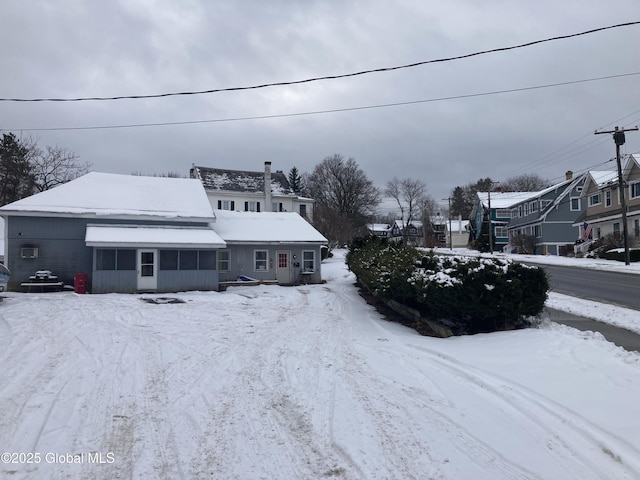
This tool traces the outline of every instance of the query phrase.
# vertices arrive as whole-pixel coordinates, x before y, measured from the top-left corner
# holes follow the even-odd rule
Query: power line
[[[304,112],[254,116],[201,120],[131,124],[74,127],[14,128],[3,128],[0,130],[11,131],[54,131],[87,130],[129,128],[169,126],[211,123],[218,123],[269,119],[304,116],[366,110],[412,105],[417,104],[478,97],[518,92],[577,84],[640,75],[640,71],[622,74],[541,85],[509,89],[478,93],[419,100],[362,106]]]
[[[55,98],[0,98],[1,102],[69,102],[92,101],[105,101],[129,99],[138,99],[161,98],[166,97],[209,94],[223,92],[248,90],[279,86],[285,86],[366,75],[366,74],[386,72],[416,67],[429,64],[446,62],[468,58],[476,56],[522,48],[538,44],[586,35],[607,30],[640,24],[640,21],[633,21],[589,30],[577,33],[548,38],[511,46],[497,48],[456,56],[423,61],[397,66],[379,68],[344,74],[315,77],[301,80],[269,83],[251,86],[233,87],[204,90],[143,95],[129,95],[123,96],[101,97]]]

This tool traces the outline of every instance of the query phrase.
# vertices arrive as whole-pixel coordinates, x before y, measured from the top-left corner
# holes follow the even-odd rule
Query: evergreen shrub
[[[549,287],[545,271],[536,267],[531,267],[506,260],[456,256],[440,256],[430,252],[427,256],[414,247],[370,237],[354,240],[347,256],[347,264],[361,282],[365,284],[373,294],[384,300],[392,299],[419,310],[423,317],[448,325],[456,334],[488,332],[529,326],[528,317],[535,317],[542,312]]]

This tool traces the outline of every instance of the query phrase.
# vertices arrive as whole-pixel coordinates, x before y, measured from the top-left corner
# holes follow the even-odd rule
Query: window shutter
[[[244,203],[244,211],[248,211],[249,209],[249,203],[250,202],[246,201]]]
[[[257,202],[256,205],[256,211],[259,212],[260,212],[260,202]]]
[[[233,212],[235,209],[235,202],[233,201],[230,202],[230,207],[232,208],[230,208]]]
[[[216,208],[221,209],[222,209],[222,202],[223,201],[219,200],[217,202],[218,207]]]

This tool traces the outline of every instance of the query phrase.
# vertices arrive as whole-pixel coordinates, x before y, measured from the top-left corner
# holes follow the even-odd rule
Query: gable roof
[[[218,220],[214,228],[217,234],[227,243],[253,243],[257,244],[274,243],[311,243],[322,244],[327,243],[327,239],[303,218],[299,214],[292,212],[242,212],[222,210],[216,210],[215,213]]]
[[[215,217],[205,191],[199,180],[192,179],[136,176],[94,172],[90,173],[57,187],[0,207],[0,213],[31,215],[45,214],[49,216],[108,216],[116,218],[142,217],[170,219],[176,221],[215,221]]]
[[[491,209],[498,209],[509,208],[515,204],[519,203],[539,194],[539,192],[491,192]],[[489,192],[477,192],[478,197],[483,206],[488,207],[488,202]]]
[[[205,189],[209,191],[224,191],[248,193],[264,193],[265,172],[245,171],[193,166],[196,176],[200,180]],[[285,174],[280,171],[271,172],[271,191],[273,195],[280,195],[297,196],[292,189]]]

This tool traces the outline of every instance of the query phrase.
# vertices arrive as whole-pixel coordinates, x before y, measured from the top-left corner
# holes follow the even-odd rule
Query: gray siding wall
[[[283,244],[281,245],[269,245],[264,247],[257,245],[230,245],[225,249],[229,251],[230,257],[230,271],[226,272],[219,272],[219,279],[221,282],[228,281],[235,281],[239,275],[243,275],[260,280],[276,280],[276,251],[291,251],[291,258],[290,262],[292,283],[297,284],[303,281],[301,274],[303,262],[302,251],[315,251],[315,272],[309,276],[305,275],[304,281],[310,283],[321,283],[321,257],[320,246],[316,245]],[[268,270],[265,272],[254,270],[254,254],[255,250],[268,250]],[[298,267],[293,265],[297,263]]]
[[[96,272],[96,276],[92,275],[94,264],[94,249],[85,245],[86,224],[115,224],[156,225],[160,222],[146,221],[142,222],[118,220],[49,217],[31,217],[9,216],[5,224],[8,254],[4,264],[12,271],[8,289],[19,290],[21,282],[25,282],[38,270],[51,270],[65,285],[74,285],[74,273],[86,273],[88,277],[87,291],[98,293],[111,292],[130,292],[136,290],[137,282],[136,271],[104,271]],[[158,277],[158,291],[172,291],[192,289],[205,289],[210,285],[212,290],[217,289],[217,271],[201,271],[179,272],[166,272]],[[20,250],[24,247],[38,247],[38,259],[21,259]],[[163,225],[197,226],[203,224],[191,223],[162,222]]]
[[[20,283],[28,281],[29,277],[39,270],[50,270],[62,281],[66,284],[73,285],[74,274],[80,272],[91,274],[93,259],[92,248],[86,246],[84,240],[87,221],[83,219],[30,217],[11,217],[6,219],[6,229],[8,254],[5,263],[11,272],[9,289],[20,289]],[[38,258],[30,259],[21,258],[20,253],[22,247],[38,247]]]

